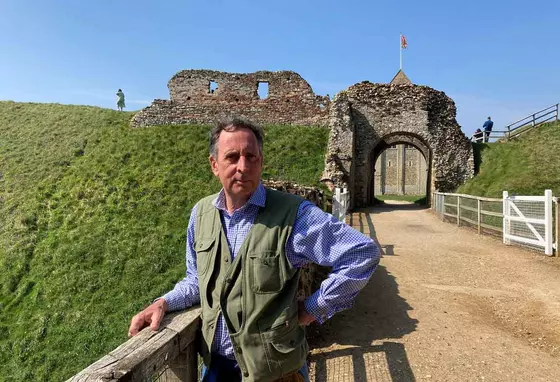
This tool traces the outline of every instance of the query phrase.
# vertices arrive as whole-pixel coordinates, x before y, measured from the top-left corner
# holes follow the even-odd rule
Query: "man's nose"
[[[240,157],[237,164],[237,171],[241,173],[243,173],[247,171],[248,167],[248,162],[245,156],[240,156]]]

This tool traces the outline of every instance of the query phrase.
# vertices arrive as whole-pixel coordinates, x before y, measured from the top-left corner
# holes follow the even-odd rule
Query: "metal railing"
[[[506,126],[504,130],[493,130],[489,136],[489,140],[506,140],[515,138],[537,126],[547,122],[550,122],[559,120],[559,103],[556,104],[541,110]]]

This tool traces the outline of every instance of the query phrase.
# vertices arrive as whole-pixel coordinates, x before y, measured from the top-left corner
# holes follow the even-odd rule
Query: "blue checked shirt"
[[[337,312],[351,307],[353,299],[366,284],[376,268],[380,257],[379,247],[370,238],[336,219],[307,200],[300,204],[292,233],[287,241],[285,253],[292,266],[301,267],[309,262],[332,267],[332,271],[316,292],[305,300],[305,306],[308,312],[316,318],[319,323],[323,323]],[[244,206],[236,210],[230,215],[227,211],[223,189],[213,203],[220,211],[221,219],[231,254],[235,257],[252,226],[259,209],[265,205],[266,193],[263,185],[259,184],[257,189]],[[173,290],[163,296],[168,305],[170,311],[181,310],[200,303],[196,258],[196,254],[193,246],[197,211],[195,205],[190,217],[187,233],[186,263],[187,267],[186,277],[175,285]],[[220,315],[212,347],[212,351],[231,359],[235,358],[224,317]]]

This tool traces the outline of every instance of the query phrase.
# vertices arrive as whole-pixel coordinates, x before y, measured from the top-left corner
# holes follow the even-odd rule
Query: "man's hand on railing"
[[[141,330],[149,325],[153,331],[158,330],[160,324],[165,314],[168,310],[167,302],[163,299],[158,299],[153,303],[145,309],[132,318],[128,333],[129,337],[137,335]]]

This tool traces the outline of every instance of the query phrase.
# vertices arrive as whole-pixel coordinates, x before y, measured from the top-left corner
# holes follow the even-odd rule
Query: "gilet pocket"
[[[279,258],[280,254],[274,251],[264,251],[259,253],[253,253],[249,254],[250,267],[249,280],[252,290],[256,293],[277,293],[283,288],[283,277]]]
[[[296,320],[296,324],[287,328],[288,331],[281,329],[273,331],[269,337],[269,342],[265,346],[267,353],[269,367],[274,368],[280,368],[282,374],[284,374],[297,370],[305,360],[308,351],[308,347],[305,338],[305,330],[298,325]]]
[[[195,246],[197,265],[197,271],[199,276],[203,275],[208,271],[209,266],[212,262],[212,251],[214,246],[215,240],[214,238],[203,238],[197,241]]]

